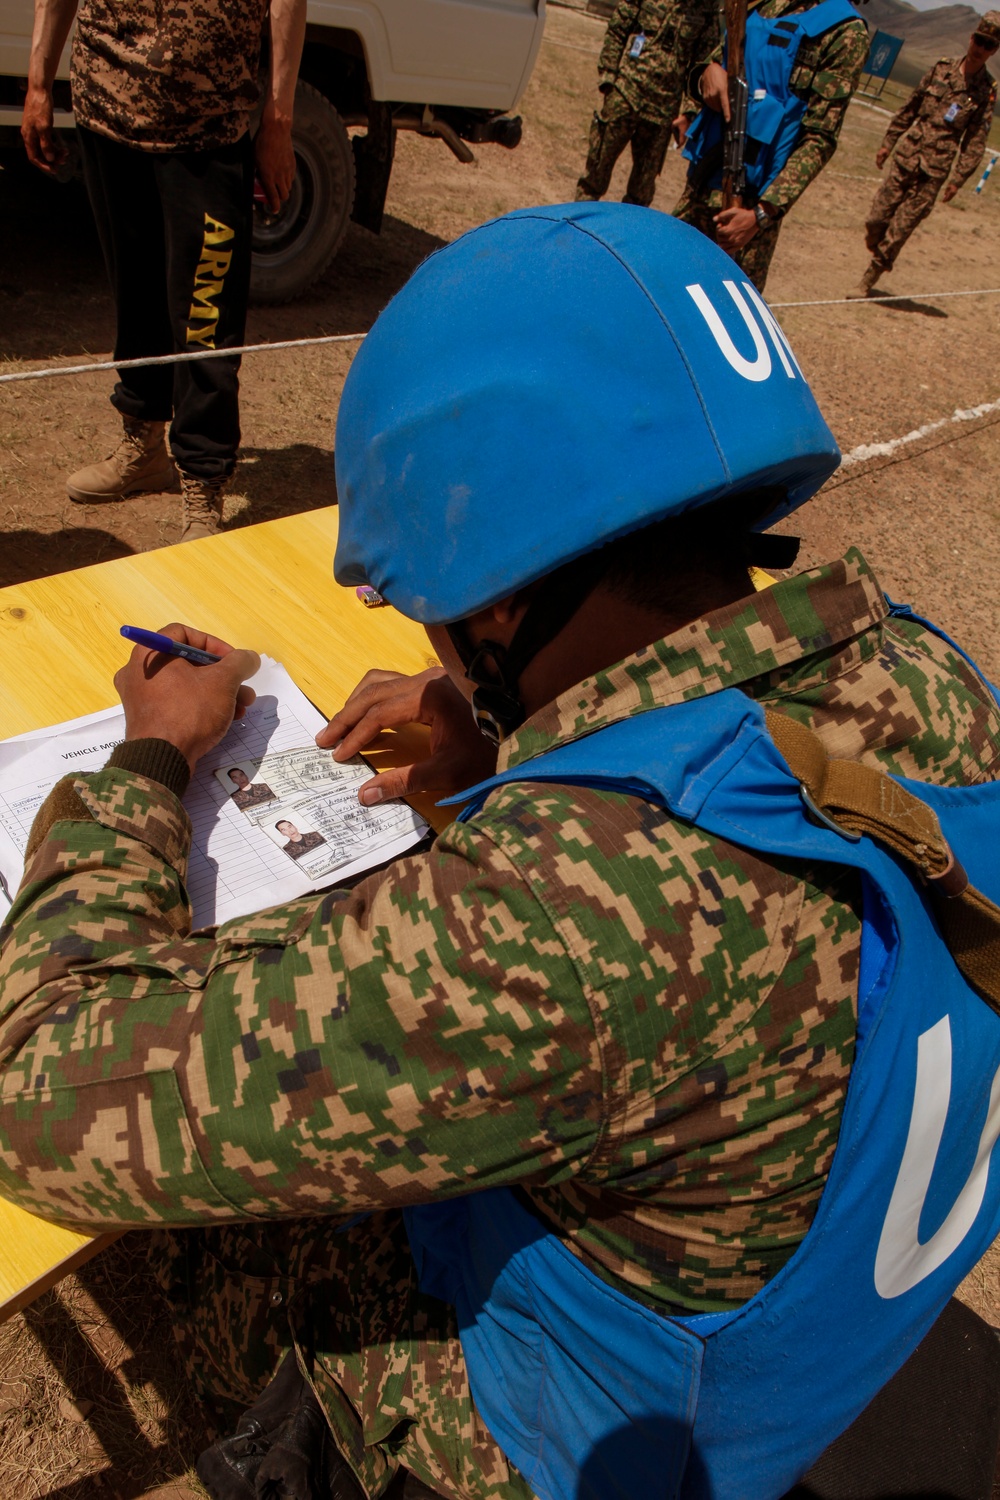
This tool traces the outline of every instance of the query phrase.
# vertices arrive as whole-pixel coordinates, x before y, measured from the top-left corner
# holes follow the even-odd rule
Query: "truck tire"
[[[300,296],[322,275],[341,245],[351,216],[355,189],[355,164],[349,135],[336,109],[318,90],[300,81],[296,88],[292,137],[298,170],[289,198],[276,216],[255,205],[250,299],[256,303],[281,304]]]

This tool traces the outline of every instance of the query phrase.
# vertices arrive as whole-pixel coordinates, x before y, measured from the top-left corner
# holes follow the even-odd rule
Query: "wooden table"
[[[0,589],[0,739],[116,704],[112,677],[131,649],[118,633],[123,622],[155,629],[170,621],[181,621],[278,660],[321,711],[331,716],[368,668],[377,665],[415,674],[434,662],[424,630],[389,609],[366,609],[351,590],[335,585],[331,568],[337,537],[337,510],[329,507],[225,534]],[[54,1226],[0,1199],[0,1320],[10,1316],[114,1239],[115,1233],[92,1236]],[[380,767],[405,763],[419,747],[419,730],[386,737],[387,747],[369,758]],[[439,829],[450,819],[429,801],[414,799],[423,814]]]

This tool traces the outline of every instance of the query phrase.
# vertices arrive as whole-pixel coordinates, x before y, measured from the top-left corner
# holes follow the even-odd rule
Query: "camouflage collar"
[[[878,646],[878,632],[872,630],[888,612],[880,586],[859,551],[852,548],[842,560],[802,573],[701,618],[574,687],[535,714],[499,748],[498,767],[500,772],[610,723],[647,710],[737,686],[753,697],[779,698],[793,692],[816,691],[869,658]]]

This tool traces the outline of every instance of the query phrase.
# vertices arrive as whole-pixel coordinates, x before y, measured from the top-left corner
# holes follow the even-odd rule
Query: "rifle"
[[[722,186],[724,208],[741,207],[746,185],[745,160],[748,94],[744,57],[747,11],[747,0],[725,0],[724,8],[727,44],[727,71],[730,120],[724,132]]]

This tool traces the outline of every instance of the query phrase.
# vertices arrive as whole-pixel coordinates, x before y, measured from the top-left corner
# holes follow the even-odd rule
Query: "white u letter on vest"
[[[919,1242],[919,1223],[944,1131],[951,1091],[952,1047],[950,1023],[947,1015],[919,1037],[914,1098],[905,1149],[879,1241],[874,1270],[875,1289],[883,1299],[892,1299],[911,1289],[941,1266],[960,1244],[973,1225],[984,1200],[992,1150],[1000,1134],[1000,1068],[993,1079],[989,1105],[974,1165],[944,1222],[925,1244]]]

